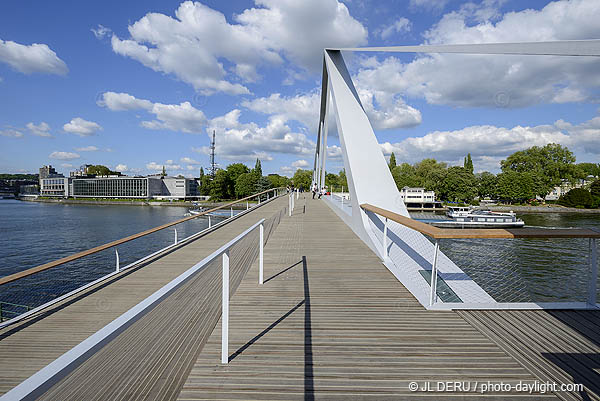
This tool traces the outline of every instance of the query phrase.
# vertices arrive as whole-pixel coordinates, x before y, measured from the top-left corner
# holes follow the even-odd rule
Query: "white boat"
[[[445,228],[516,228],[523,227],[525,224],[523,220],[517,218],[514,212],[497,212],[481,210],[475,210],[469,207],[449,207],[447,214],[452,220],[430,222],[433,226]]]

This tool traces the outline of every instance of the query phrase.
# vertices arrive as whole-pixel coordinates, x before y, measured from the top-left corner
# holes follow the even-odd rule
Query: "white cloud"
[[[397,58],[391,56],[380,62],[369,59],[358,72],[358,79],[372,88],[389,93],[424,98],[428,103],[465,107],[522,107],[542,103],[560,103],[593,100],[600,83],[597,58],[589,57],[513,56],[433,54],[416,57],[414,61],[404,64]],[[600,37],[600,2],[587,0],[563,0],[552,2],[539,11],[528,9],[522,11],[499,14],[497,1],[490,0],[477,5],[470,3],[461,7],[459,11],[448,13],[424,35],[428,44],[507,42],[587,39]]]
[[[24,45],[11,41],[4,41],[0,39],[0,61],[4,62],[16,70],[25,74],[38,73],[44,73],[62,75],[67,74],[68,69],[65,63],[45,44],[40,44],[36,43],[29,45]]]
[[[200,162],[188,157],[184,157],[180,159],[180,162],[182,163],[196,165],[202,164]]]
[[[385,155],[394,152],[398,163],[403,162],[412,163],[428,157],[452,163],[459,161],[468,153],[472,155],[477,169],[479,164],[491,169],[498,169],[500,160],[504,159],[514,152],[534,146],[543,146],[549,143],[557,143],[570,148],[574,153],[593,155],[597,158],[600,153],[600,116],[580,124],[576,125],[560,120],[550,125],[542,125],[530,127],[517,126],[510,128],[491,126],[472,126],[453,131],[436,131],[421,137],[413,137],[405,139],[401,142],[392,144],[387,142],[380,145]]]
[[[95,135],[96,131],[102,130],[102,127],[98,124],[94,122],[85,120],[79,117],[75,117],[71,121],[63,126],[64,131],[75,134],[81,136],[90,136]]]
[[[309,165],[309,164],[306,160],[302,159],[300,160],[299,160],[292,162],[292,167],[294,167],[298,169],[308,167]]]
[[[49,158],[53,159],[62,160],[71,160],[80,158],[80,155],[76,153],[71,152],[55,151],[49,155]]]
[[[239,121],[241,111],[236,109],[224,115],[210,120],[208,125],[207,132],[216,131],[216,153],[221,157],[229,160],[244,161],[252,161],[258,158],[264,161],[273,159],[272,154],[276,153],[311,156],[316,144],[308,139],[306,134],[293,132],[289,126],[285,124],[285,119],[275,116],[270,117],[266,126],[262,127],[253,122],[249,123],[243,123]],[[191,150],[204,154],[209,154],[211,150],[207,147],[193,148]]]
[[[73,168],[74,166],[73,164],[69,163],[61,163],[61,167],[66,168]]]
[[[158,171],[162,171],[164,165],[165,170],[180,170],[182,169],[181,165],[175,164],[174,165],[172,160],[168,160],[166,163],[160,164],[157,163],[153,161],[145,165],[148,170]]]
[[[113,111],[121,111],[142,109],[147,110],[151,110],[153,106],[152,102],[142,99],[138,99],[133,96],[126,93],[105,92],[97,102],[99,106],[105,107]]]
[[[15,129],[10,128],[8,129],[0,130],[0,136],[11,137],[16,138],[20,138],[24,136],[23,133]]]
[[[123,164],[117,164],[115,168],[115,171],[123,173],[123,172],[127,172],[129,170],[127,165]]]
[[[200,133],[207,122],[207,120],[203,112],[195,108],[188,102],[184,102],[178,105],[174,104],[165,104],[155,103],[152,108],[151,113],[155,114],[157,120],[148,121],[144,121],[140,124],[146,128],[156,130],[164,129],[174,131],[179,131],[187,133]]]
[[[451,0],[410,0],[409,6],[415,9],[424,9],[430,11],[440,11],[445,8],[446,4]]]
[[[229,23],[223,14],[198,2],[184,1],[175,12],[175,18],[159,13],[149,13],[128,27],[130,39],[121,39],[113,34],[111,42],[114,52],[134,59],[155,71],[171,74],[206,94],[221,92],[232,94],[250,94],[248,87],[232,81],[239,78],[244,82],[254,82],[260,78],[257,68],[264,64],[280,65],[285,57],[304,70],[318,71],[322,60],[323,47],[348,47],[365,44],[367,39],[367,29],[350,15],[346,6],[336,0],[255,0],[256,7],[247,9],[234,17],[236,23]],[[233,64],[231,70],[226,69],[224,64]]]
[[[91,31],[97,39],[102,39],[107,36],[112,32],[111,29],[108,28],[100,24],[98,24],[97,28],[91,28]]]
[[[99,149],[98,147],[91,145],[89,146],[77,148],[75,149],[76,151],[85,152],[98,151]]]
[[[33,134],[37,136],[44,137],[52,137],[52,136],[49,131],[50,130],[50,126],[45,122],[41,122],[40,124],[36,125],[32,122],[30,122],[26,124],[26,128]]]
[[[208,120],[202,111],[192,106],[190,102],[183,102],[179,105],[173,104],[152,103],[150,100],[140,99],[126,93],[104,92],[97,104],[102,107],[105,107],[113,111],[119,111],[143,109],[155,115],[156,119],[149,121],[142,121],[141,126],[149,129],[178,131],[188,133],[200,133]]]
[[[251,101],[246,100],[242,102],[243,106],[254,111],[269,115],[275,115],[288,121],[292,120],[300,122],[312,132],[316,134],[319,118],[320,94],[315,90],[310,93],[287,97],[283,97],[278,93],[271,94],[269,97],[256,98]]]
[[[412,27],[412,23],[406,17],[401,17],[393,23],[387,26],[383,27],[379,33],[382,39],[387,39],[396,33],[402,33],[409,32]]]

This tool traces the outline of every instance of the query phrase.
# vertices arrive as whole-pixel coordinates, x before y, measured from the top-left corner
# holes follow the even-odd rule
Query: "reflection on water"
[[[440,249],[499,302],[524,302],[585,301],[587,297],[589,266],[589,239],[453,239],[440,241]],[[538,214],[519,214],[528,226],[574,228],[600,228],[600,214],[574,214],[540,213]]]
[[[1,200],[0,205],[0,244],[2,252],[2,260],[0,264],[0,276],[4,276],[33,267],[182,218],[188,209],[182,207],[148,206],[68,205]],[[37,306],[115,270],[115,252],[113,248],[13,282],[0,287],[0,301],[33,306]],[[121,267],[173,243],[175,234],[173,227],[118,246]],[[176,226],[179,240],[202,230],[208,226],[207,218],[198,218]],[[225,217],[212,216],[213,225]]]

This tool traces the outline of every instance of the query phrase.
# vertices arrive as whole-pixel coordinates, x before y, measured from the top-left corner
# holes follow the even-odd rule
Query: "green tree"
[[[282,176],[278,174],[270,174],[266,177],[270,182],[272,188],[286,187],[289,183],[290,179],[286,177]]]
[[[589,187],[591,195],[594,197],[600,198],[600,179],[596,179]]]
[[[600,163],[578,163],[577,166],[585,177],[584,178],[588,176],[600,177]]]
[[[332,190],[340,190],[341,188],[341,184],[339,184],[339,176],[336,174],[330,173],[326,173],[325,178],[325,182],[326,186]]]
[[[230,186],[227,192],[232,195],[237,194],[235,187],[238,177],[243,174],[251,172],[247,166],[242,163],[234,163],[227,166],[226,169],[229,179],[228,181]]]
[[[463,167],[457,166],[453,166],[448,169],[440,188],[439,194],[441,198],[451,201],[467,202],[471,202],[476,195],[475,178],[473,174]]]
[[[469,172],[472,174],[474,170],[472,159],[470,153],[468,153],[464,160],[464,168]]]
[[[239,175],[236,180],[235,185],[235,193],[238,198],[242,198],[253,194],[257,191],[255,191],[257,183],[257,176],[252,172],[247,172]]]
[[[92,175],[121,175],[121,173],[112,171],[107,167],[103,165],[91,165],[93,166],[89,166],[86,170],[86,173]]]
[[[536,194],[535,173],[527,172],[519,172],[511,170],[500,173],[497,177],[497,196],[503,201],[508,203],[521,202],[534,198]]]
[[[345,169],[343,169],[339,172],[338,177],[338,182],[341,187],[343,187],[343,190],[349,192],[349,187],[347,182],[347,178],[346,174]]]
[[[542,147],[534,146],[525,150],[516,152],[511,155],[505,160],[501,161],[502,172],[510,171],[509,170],[522,173],[526,172],[533,173],[535,194],[543,197],[549,193],[553,187],[560,185],[562,178],[572,182],[579,178],[583,178],[583,171],[574,164],[576,159],[572,152],[566,147],[556,144],[551,143]]]
[[[447,164],[442,162],[438,162],[432,158],[428,158],[414,164],[414,173],[419,186],[421,186],[428,190],[438,191],[440,184],[443,180],[446,174]]]
[[[212,200],[216,200],[229,199],[235,195],[228,192],[231,187],[230,180],[226,170],[221,169],[216,172],[215,177],[210,183],[210,190],[209,194]]]
[[[201,166],[199,176],[199,181],[201,182],[205,174],[203,169]]]
[[[395,167],[392,171],[392,175],[397,186],[400,189],[406,186],[412,187],[416,187],[421,185],[420,181],[416,175],[414,167],[407,163],[403,163],[400,165]]]
[[[298,169],[293,176],[292,181],[295,187],[304,189],[305,191],[309,190],[312,180],[312,171],[308,170]]]
[[[394,153],[392,151],[389,161],[389,166],[390,170],[393,170],[396,166],[396,158]]]
[[[480,198],[490,197],[491,198],[495,198],[497,195],[497,177],[493,174],[489,172],[485,171],[475,175],[477,188],[477,193]]]
[[[255,166],[253,171],[258,177],[262,177],[262,168],[260,160],[257,158]]]
[[[582,188],[575,188],[560,197],[557,203],[569,207],[580,207],[590,208],[594,204],[594,200],[590,192]]]
[[[163,176],[163,177],[167,175],[166,172],[165,166],[163,164],[162,169],[161,176]]]

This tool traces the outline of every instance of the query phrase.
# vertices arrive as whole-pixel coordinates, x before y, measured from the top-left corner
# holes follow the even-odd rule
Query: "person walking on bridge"
[[[317,185],[315,182],[312,187],[312,199],[314,199],[318,188],[317,189]]]

